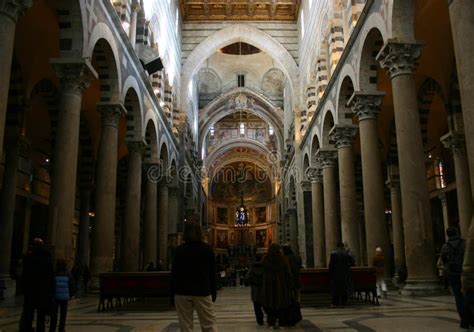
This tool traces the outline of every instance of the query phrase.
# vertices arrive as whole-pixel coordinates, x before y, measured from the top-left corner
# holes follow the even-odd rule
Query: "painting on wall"
[[[219,224],[227,224],[227,208],[218,207],[217,210],[217,218],[216,222]]]
[[[224,249],[228,247],[228,234],[227,230],[217,230],[216,233],[216,247],[219,248]]]
[[[256,222],[257,224],[261,224],[266,223],[266,208],[265,206],[263,207],[256,207]]]
[[[267,235],[267,231],[265,230],[256,230],[256,245],[258,248],[262,248],[266,247]]]

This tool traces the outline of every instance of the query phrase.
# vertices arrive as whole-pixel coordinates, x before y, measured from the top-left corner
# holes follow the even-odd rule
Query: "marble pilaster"
[[[49,243],[54,251],[54,257],[65,259],[72,264],[73,250],[72,243],[73,223],[75,208],[77,167],[78,159],[80,123],[80,116],[82,104],[82,93],[98,75],[88,60],[81,58],[57,58],[50,61],[61,82],[61,92],[59,102],[57,130],[53,156],[49,210]]]
[[[376,58],[380,64],[387,72],[391,79],[392,86],[397,143],[399,154],[400,185],[401,191],[405,241],[405,250],[408,275],[407,284],[402,290],[402,294],[411,295],[425,295],[439,292],[439,286],[434,259],[435,254],[428,192],[427,188],[423,145],[418,107],[417,91],[414,73],[416,69],[417,60],[421,54],[422,46],[418,44],[389,41],[382,49]]]
[[[333,140],[337,149],[339,166],[340,205],[341,211],[341,230],[342,240],[355,257],[356,265],[360,265],[361,259],[359,244],[359,227],[357,215],[354,211],[357,211],[357,201],[355,175],[354,156],[352,146],[359,127],[352,125],[336,125],[330,132],[330,136]]]
[[[325,242],[326,263],[328,263],[331,252],[336,249],[337,245],[341,240],[341,233],[338,215],[337,198],[336,177],[337,149],[319,149],[316,154],[320,160],[323,178],[324,208]]]
[[[17,19],[27,8],[31,7],[33,0],[0,0],[0,40],[2,41],[0,44],[0,106],[0,158],[3,154],[3,142],[5,134],[5,122],[7,109],[11,68]]]
[[[453,154],[456,182],[457,198],[458,204],[459,224],[462,238],[465,238],[468,234],[469,227],[471,223],[471,216],[473,212],[471,197],[472,199],[472,192],[471,183],[469,177],[469,167],[466,152],[464,135],[455,132],[451,132],[440,138],[445,148],[449,149]]]
[[[116,199],[117,164],[118,142],[118,125],[120,118],[126,114],[126,110],[122,104],[112,104],[100,103],[96,106],[101,115],[102,126],[96,172],[96,188],[95,197],[96,201],[95,208],[96,208],[95,219],[92,231],[91,258],[91,263],[92,287],[98,287],[98,275],[103,272],[112,271],[113,267],[114,247],[114,235]]]
[[[127,144],[129,153],[128,158],[127,183],[127,189],[125,199],[126,204],[125,211],[125,218],[122,225],[121,236],[121,271],[126,272],[133,272],[139,270],[139,258],[140,222],[141,198],[142,164],[142,158],[146,144],[140,141],[134,141]]]
[[[348,103],[352,110],[359,120],[359,127],[361,151],[361,156],[363,183],[363,193],[367,251],[367,260],[369,265],[372,266],[376,248],[381,247],[383,251],[385,259],[385,275],[387,279],[390,278],[389,271],[390,261],[389,248],[390,250],[388,226],[385,219],[384,183],[382,173],[382,164],[379,149],[379,140],[376,119],[385,93],[375,92],[370,93],[360,92],[354,92]]]

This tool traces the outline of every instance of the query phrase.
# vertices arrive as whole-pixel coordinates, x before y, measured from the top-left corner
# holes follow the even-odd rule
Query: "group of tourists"
[[[217,295],[216,266],[214,253],[211,247],[203,241],[202,230],[198,223],[191,221],[185,224],[183,237],[184,244],[177,247],[171,270],[171,285],[172,301],[176,306],[181,332],[188,332],[193,330],[193,312],[196,311],[199,319],[202,331],[207,332],[217,331],[215,314],[213,308],[212,302],[215,302]],[[293,326],[302,318],[299,303],[301,258],[295,255],[289,246],[281,247],[277,244],[271,244],[265,257],[257,256],[256,261],[247,272],[246,279],[251,287],[251,298],[253,302],[257,324],[263,325],[266,312],[268,326],[275,329],[281,326]]]

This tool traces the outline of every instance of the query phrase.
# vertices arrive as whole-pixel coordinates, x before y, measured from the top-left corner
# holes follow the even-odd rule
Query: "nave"
[[[358,331],[362,332],[383,331],[397,332],[424,331],[436,332],[459,331],[453,296],[443,296],[420,298],[409,298],[400,296],[395,293],[389,293],[388,298],[381,300],[380,306],[358,304],[342,309],[333,309],[329,307],[329,299],[321,298],[311,299],[303,297],[303,320],[295,327],[289,330],[296,332],[343,331],[347,332]],[[71,301],[66,328],[68,332],[78,332],[82,331],[93,332],[145,332],[149,331],[162,332],[179,332],[179,326],[175,310],[168,305],[168,300],[129,304],[121,309],[99,313],[96,311],[98,299],[92,296]],[[267,331],[267,326],[258,326],[255,322],[249,287],[241,288],[230,287],[219,291],[215,307],[219,331],[224,332],[240,332]],[[7,332],[17,331],[18,321],[22,308],[12,302],[5,302],[0,308],[0,332]],[[200,331],[199,323],[195,314],[194,331]]]

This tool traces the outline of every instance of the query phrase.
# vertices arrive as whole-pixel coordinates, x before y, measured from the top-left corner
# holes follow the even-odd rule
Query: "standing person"
[[[52,299],[54,282],[54,274],[52,260],[50,252],[44,247],[43,240],[39,238],[34,238],[31,251],[25,255],[24,260],[22,279],[24,292],[23,317],[23,321],[20,325],[20,330],[33,331],[32,325],[35,311],[37,312],[36,323],[36,332],[45,332],[45,315],[50,311]]]
[[[331,253],[329,265],[329,273],[331,285],[332,307],[345,306],[352,292],[352,273],[351,268],[354,264],[353,258],[346,250],[343,243],[338,243],[337,248]]]
[[[262,254],[257,254],[255,258],[255,263],[252,264],[246,276],[248,282],[251,287],[251,299],[253,303],[256,320],[258,325],[264,325],[264,315],[262,303],[262,293],[263,275],[264,271],[261,260],[262,258]]]
[[[66,319],[68,307],[68,302],[74,292],[73,287],[74,283],[72,274],[67,270],[67,265],[65,260],[59,259],[57,261],[54,288],[54,296],[51,315],[51,322],[49,332],[55,332],[57,324],[58,308],[60,312],[59,332],[65,332]]]
[[[460,327],[467,330],[472,322],[472,316],[466,308],[464,297],[462,291],[461,278],[465,247],[465,241],[460,236],[457,227],[448,227],[446,231],[448,238],[447,242],[442,247],[441,252],[441,256],[445,269],[445,274],[449,285],[455,298],[456,306],[460,319]]]
[[[385,272],[384,259],[384,255],[381,247],[377,247],[375,251],[375,255],[373,259],[373,265],[376,269],[376,281],[377,295],[379,298],[383,295],[385,299],[387,295],[387,287],[384,278]]]
[[[292,296],[291,291],[292,284],[290,266],[280,250],[280,246],[274,243],[270,245],[267,256],[263,259],[262,264],[264,272],[263,275],[262,293],[263,291],[262,303],[268,316],[267,319],[268,325],[274,329],[279,329],[279,323],[285,310],[289,308]]]
[[[183,238],[184,244],[177,247],[171,270],[171,287],[172,299],[175,303],[180,326],[182,332],[191,332],[193,329],[193,314],[195,308],[200,322],[202,332],[217,332],[216,319],[214,311],[213,304],[216,300],[216,275],[215,256],[211,247],[207,244],[203,242],[203,237],[201,227],[198,223],[191,221],[185,223]]]
[[[283,255],[287,258],[290,267],[292,278],[292,288],[294,292],[296,302],[300,302],[300,296],[301,286],[300,273],[302,266],[302,261],[300,256],[294,253],[289,244],[282,246]]]

